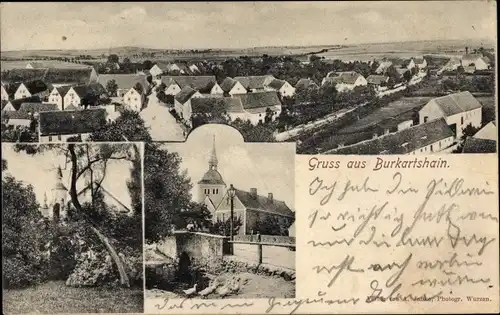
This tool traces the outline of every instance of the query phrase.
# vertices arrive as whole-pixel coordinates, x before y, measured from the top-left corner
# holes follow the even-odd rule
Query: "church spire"
[[[216,156],[215,139],[215,135],[213,135],[213,146],[211,156],[209,162],[209,169],[212,169],[217,170],[218,163],[217,154]]]

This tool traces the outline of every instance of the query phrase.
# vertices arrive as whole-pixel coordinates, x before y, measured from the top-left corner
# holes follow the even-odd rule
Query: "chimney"
[[[250,193],[252,197],[252,198],[256,199],[257,197],[257,188],[250,188]]]
[[[268,193],[268,200],[271,204],[273,201],[273,193]]]

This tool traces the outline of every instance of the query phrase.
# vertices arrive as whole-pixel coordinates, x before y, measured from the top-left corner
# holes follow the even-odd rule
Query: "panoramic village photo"
[[[144,169],[145,201],[145,242],[146,304],[162,302],[165,298],[192,299],[257,298],[295,298],[295,234],[294,183],[295,143],[247,143],[236,128],[219,124],[206,124],[193,131],[185,143],[174,143],[147,145],[145,149]]]
[[[491,1],[433,1],[431,5],[422,1],[402,2],[343,2],[147,3],[2,3],[1,99],[2,103],[2,141],[19,142],[110,141],[184,141],[191,131],[205,123],[221,123],[237,128],[248,142],[296,142],[298,154],[413,154],[446,153],[495,153],[497,138],[495,90],[496,46],[496,3]],[[25,24],[26,16],[34,17]]]
[[[4,314],[23,313],[142,313],[144,300],[143,289],[142,166],[143,143],[111,143],[89,144],[74,143],[56,144],[10,144],[2,143],[2,238],[3,282],[2,301]]]

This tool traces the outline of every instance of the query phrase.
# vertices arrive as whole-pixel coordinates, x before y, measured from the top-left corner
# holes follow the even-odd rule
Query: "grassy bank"
[[[77,288],[67,287],[63,281],[52,281],[39,285],[22,289],[8,290],[3,289],[3,314],[32,313],[44,313],[48,314],[65,313],[143,313],[143,292],[142,288],[129,288],[131,289],[113,287],[99,288]]]

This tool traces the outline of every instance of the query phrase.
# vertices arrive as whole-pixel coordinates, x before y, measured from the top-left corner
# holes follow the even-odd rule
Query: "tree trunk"
[[[78,199],[76,186],[78,169],[77,157],[74,148],[74,144],[69,144],[68,147],[70,153],[72,168],[71,175],[71,179],[70,194],[71,200],[77,211],[81,214],[87,219],[91,229],[99,238],[105,246],[114,262],[117,267],[120,277],[121,285],[126,287],[130,287],[130,282],[126,271],[122,261],[116,252],[114,248],[107,237],[102,234],[94,225],[94,224],[90,218],[88,218],[87,214],[83,212],[81,205]]]

